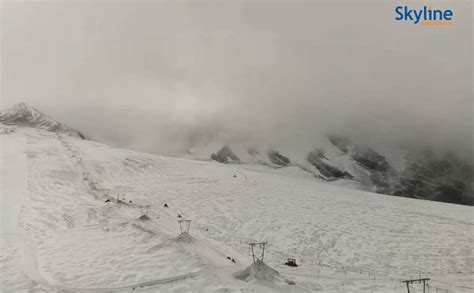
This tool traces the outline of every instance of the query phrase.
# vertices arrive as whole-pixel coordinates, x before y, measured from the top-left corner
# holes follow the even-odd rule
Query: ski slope
[[[309,176],[301,176],[291,167],[275,170],[265,166],[231,165],[158,156],[119,149],[66,135],[19,126],[14,132],[1,134],[1,224],[0,287],[3,292],[39,291],[52,292],[112,292],[119,291],[186,292],[407,292],[400,280],[419,276],[432,278],[431,290],[446,289],[450,292],[470,292],[474,289],[473,274],[474,211],[472,207],[394,197],[355,190],[319,181]],[[267,264],[280,272],[281,280],[275,282],[253,281],[247,283],[234,278],[233,274],[246,268],[252,261],[248,246],[250,241],[268,241],[269,246],[264,258]],[[190,219],[192,241],[183,241],[179,236],[178,219]],[[149,206],[149,221],[138,220],[142,213],[139,206]],[[294,269],[283,265],[288,257],[294,257],[300,266]],[[421,292],[421,286],[414,284],[411,292]],[[297,285],[290,285],[284,280],[293,280]],[[236,259],[236,263],[229,261],[226,256]],[[118,197],[125,202],[116,203]]]

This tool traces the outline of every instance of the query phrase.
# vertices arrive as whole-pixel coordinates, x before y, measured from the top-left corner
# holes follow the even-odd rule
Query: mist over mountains
[[[202,1],[150,0],[36,1],[0,0],[0,68],[0,292],[114,292],[119,291],[162,292],[387,292],[466,292],[474,287],[473,269],[474,259],[474,75],[474,1],[445,0],[441,1],[311,0],[287,1],[208,0]],[[451,22],[419,22],[397,20],[397,7],[401,5],[408,19],[414,10],[449,11]]]
[[[464,161],[451,152],[437,153],[428,147],[424,149],[405,148],[393,146],[389,152],[381,153],[371,147],[356,145],[347,137],[331,135],[316,143],[314,149],[307,151],[282,153],[275,149],[261,151],[253,147],[247,149],[247,153],[241,148],[237,148],[240,152],[235,152],[227,145],[211,154],[210,158],[221,163],[246,164],[255,164],[268,166],[278,169],[293,166],[313,175],[315,178],[330,182],[337,180],[349,181],[352,188],[360,189],[378,193],[404,197],[424,199],[468,205],[474,205],[474,165],[468,161]],[[188,157],[194,157],[192,151]]]
[[[87,2],[28,2],[6,1],[2,7],[2,70],[2,109],[23,101],[38,108],[65,123],[76,126],[96,140],[142,151],[179,156],[191,147],[217,141],[224,144],[288,145],[305,149],[330,133],[347,136],[359,144],[386,145],[429,146],[440,153],[450,150],[466,160],[472,158],[473,142],[472,119],[472,5],[471,1],[442,1],[436,8],[449,8],[455,12],[455,26],[448,28],[420,29],[412,25],[402,25],[394,20],[394,3],[382,1],[354,2],[350,1],[278,2],[227,2],[209,1],[198,5],[171,1],[143,1],[115,4],[109,1]],[[407,1],[406,5],[417,6],[419,1]]]
[[[464,182],[470,173],[450,166],[473,165],[474,152],[472,70],[472,1],[442,1],[436,8],[448,8],[456,13],[454,27],[421,29],[411,25],[403,25],[394,21],[394,3],[370,0],[365,5],[348,1],[280,2],[269,5],[264,2],[243,2],[223,3],[210,1],[199,5],[170,1],[143,1],[115,4],[109,1],[87,2],[25,2],[7,1],[2,7],[2,71],[2,109],[24,101],[64,123],[78,128],[93,140],[139,151],[174,156],[190,156],[208,160],[226,145],[233,151],[253,149],[263,153],[266,161],[268,150],[274,149],[272,157],[274,162],[311,162],[320,166],[319,173],[358,177],[328,158],[329,149],[337,148],[327,137],[335,136],[350,140],[351,148],[342,156],[353,161],[384,157],[389,167],[381,173],[404,169],[406,156],[416,163],[409,170],[449,170]],[[418,181],[439,181],[446,176],[434,172],[429,179],[401,180],[417,176],[402,175],[397,171],[397,180],[413,186],[397,192],[412,194],[420,188]],[[368,175],[383,181],[386,175]],[[393,193],[393,182],[388,182],[389,193]],[[417,6],[418,1],[408,1],[406,5]]]
[[[216,137],[210,136],[203,140],[199,137],[180,147],[187,150],[177,156],[201,160],[212,160],[222,163],[258,165],[276,169],[291,168],[298,170],[301,177],[309,174],[319,180],[330,182],[338,180],[347,181],[348,187],[379,193],[405,197],[424,199],[474,206],[474,165],[464,160],[455,153],[447,151],[443,153],[434,151],[435,148],[428,145],[424,148],[395,145],[387,145],[380,150],[372,147],[367,143],[354,142],[351,137],[332,134],[313,138],[310,145],[300,148],[287,144],[262,145],[248,140],[244,143],[237,141],[223,145]],[[84,134],[57,121],[23,102],[7,110],[0,111],[0,123],[4,125],[1,130],[4,135],[15,131],[15,127],[33,127],[86,139]]]

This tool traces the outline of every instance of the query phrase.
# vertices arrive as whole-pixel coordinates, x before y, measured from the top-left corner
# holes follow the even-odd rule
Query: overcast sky
[[[114,1],[45,1],[2,1],[1,17],[2,43],[2,109],[23,101],[80,130],[96,140],[155,153],[174,153],[200,140],[213,139],[229,142],[244,140],[266,141],[271,144],[281,141],[298,141],[330,132],[348,133],[375,143],[424,143],[453,148],[460,152],[473,150],[473,14],[472,1],[431,1],[433,8],[448,8],[454,10],[453,27],[426,27],[394,21],[396,3],[420,9],[422,1]]]

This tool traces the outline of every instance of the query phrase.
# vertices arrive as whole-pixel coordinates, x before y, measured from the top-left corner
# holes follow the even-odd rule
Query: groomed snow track
[[[55,288],[60,290],[64,292],[112,292],[123,291],[138,290],[146,288],[153,287],[160,285],[181,281],[187,279],[194,278],[199,274],[193,273],[190,273],[179,276],[161,279],[143,282],[135,284],[125,286],[115,287],[93,288],[77,288],[61,286],[51,286],[51,288]]]
[[[41,130],[19,127],[14,131],[2,135],[2,142],[9,145],[2,162],[2,172],[12,172],[22,159],[28,171],[17,169],[26,180],[18,180],[18,176],[2,176],[2,201],[19,210],[9,216],[8,242],[2,246],[0,264],[5,274],[0,279],[0,288],[6,292],[28,291],[111,292],[133,290],[175,292],[201,290],[207,292],[219,291],[300,292],[322,291],[327,292],[405,292],[401,279],[421,275],[430,277],[449,292],[469,292],[474,286],[472,279],[474,258],[472,250],[474,221],[471,207],[399,198],[348,189],[321,182],[313,178],[299,178],[293,174],[286,175],[284,167],[276,173],[261,166],[231,165],[164,157],[113,148],[103,145]],[[271,244],[265,262],[298,285],[247,283],[232,278],[232,274],[248,266],[251,261],[247,244],[251,240],[266,240]],[[179,234],[177,222],[178,215],[192,220],[191,233],[196,241],[190,244],[169,241]],[[140,205],[150,205],[150,221],[139,221]],[[295,257],[300,267],[287,268],[280,265],[289,257]],[[126,201],[121,204],[104,201],[116,199],[118,195],[125,195]],[[235,264],[228,260],[227,255],[235,259]],[[21,202],[16,197],[23,193]],[[104,197],[103,190],[110,190]],[[31,251],[26,243],[31,242]]]

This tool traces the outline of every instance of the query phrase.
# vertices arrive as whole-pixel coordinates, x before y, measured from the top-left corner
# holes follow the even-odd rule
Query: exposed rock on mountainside
[[[436,155],[428,150],[412,154],[407,158],[406,167],[400,174],[399,179],[394,186],[394,190],[393,194],[399,196],[420,198],[438,201],[470,205],[474,205],[473,189],[474,175],[474,169],[472,165],[462,161],[452,154],[447,154],[443,156]]]
[[[389,147],[384,154],[373,148],[355,144],[350,138],[336,135],[329,135],[326,140],[322,139],[320,143],[323,148],[316,148],[306,154],[302,153],[289,152],[292,156],[285,156],[275,149],[271,149],[266,156],[253,148],[245,148],[243,153],[234,153],[227,145],[216,153],[211,155],[212,159],[224,163],[235,162],[258,165],[285,167],[293,166],[306,174],[310,174],[316,178],[328,181],[343,179],[354,180],[352,187],[383,194],[431,200],[468,205],[474,205],[474,169],[473,164],[452,154],[441,156],[429,150],[423,151],[399,147]],[[235,150],[240,150],[238,146]]]
[[[396,175],[391,168],[385,157],[381,155],[374,150],[370,148],[363,148],[358,146],[354,146],[351,154],[351,158],[361,167],[368,173],[369,180],[373,186],[373,191],[378,193],[387,194],[392,194],[393,189],[390,182],[391,178]]]
[[[328,179],[341,178],[350,179],[354,177],[349,173],[347,171],[343,171],[336,167],[326,163],[327,159],[324,154],[324,151],[320,149],[316,149],[307,154],[307,161],[317,168],[322,175]]]
[[[315,149],[306,154],[290,153],[293,157],[282,155],[279,151],[272,149],[266,153],[261,153],[255,148],[245,148],[243,153],[236,153],[227,145],[211,155],[211,159],[223,163],[241,163],[241,158],[249,164],[284,167],[291,166],[322,180],[351,179],[357,181],[357,188],[385,194],[468,205],[474,205],[474,164],[470,161],[462,160],[453,153],[441,154],[433,152],[429,147],[423,150],[406,149],[402,151],[403,156],[389,162],[384,155],[374,149],[354,144],[350,138],[331,134],[322,144],[325,148]],[[24,126],[42,129],[53,132],[66,134],[77,138],[86,139],[82,133],[55,120],[26,104],[20,103],[5,111],[0,111],[0,134],[6,134],[14,132],[20,127]],[[389,163],[398,162],[397,169]],[[204,157],[208,157],[208,150]]]
[[[443,156],[437,155],[429,148],[422,151],[407,150],[407,154],[404,159],[405,164],[402,169],[396,170],[390,165],[384,156],[370,148],[364,148],[353,144],[349,138],[331,135],[327,139],[341,151],[353,161],[351,169],[358,170],[354,175],[354,179],[364,183],[371,190],[378,193],[400,196],[468,205],[474,205],[474,169],[473,165],[460,159],[452,153],[447,154]],[[336,157],[327,158],[321,148],[308,153],[307,160],[318,169],[321,174],[327,178],[348,178],[342,171],[331,164],[331,159],[335,161]]]
[[[231,149],[229,146],[224,146],[216,153],[211,154],[211,159],[223,163],[227,163],[232,162],[237,163],[235,162],[240,162],[240,160]]]
[[[384,156],[382,156],[370,148],[363,149],[359,147],[355,147],[351,156],[353,159],[361,165],[370,170],[380,171],[383,172],[388,171],[389,165]]]
[[[393,185],[392,187],[394,177],[390,177],[392,176],[396,176],[396,174],[392,174],[388,172],[376,171],[372,171],[369,176],[370,180],[372,183],[374,187],[374,192],[383,194],[387,194],[392,195],[393,193]]]
[[[54,132],[62,133],[77,137],[83,139],[87,139],[82,133],[63,124],[58,122],[55,120],[40,112],[34,108],[24,103],[20,103],[15,105],[11,108],[7,110],[0,111],[0,123],[7,125],[14,125],[34,127],[43,129]]]
[[[277,151],[275,150],[269,150],[268,153],[268,157],[271,162],[276,165],[285,166],[289,165],[290,163],[290,159],[284,156]]]

